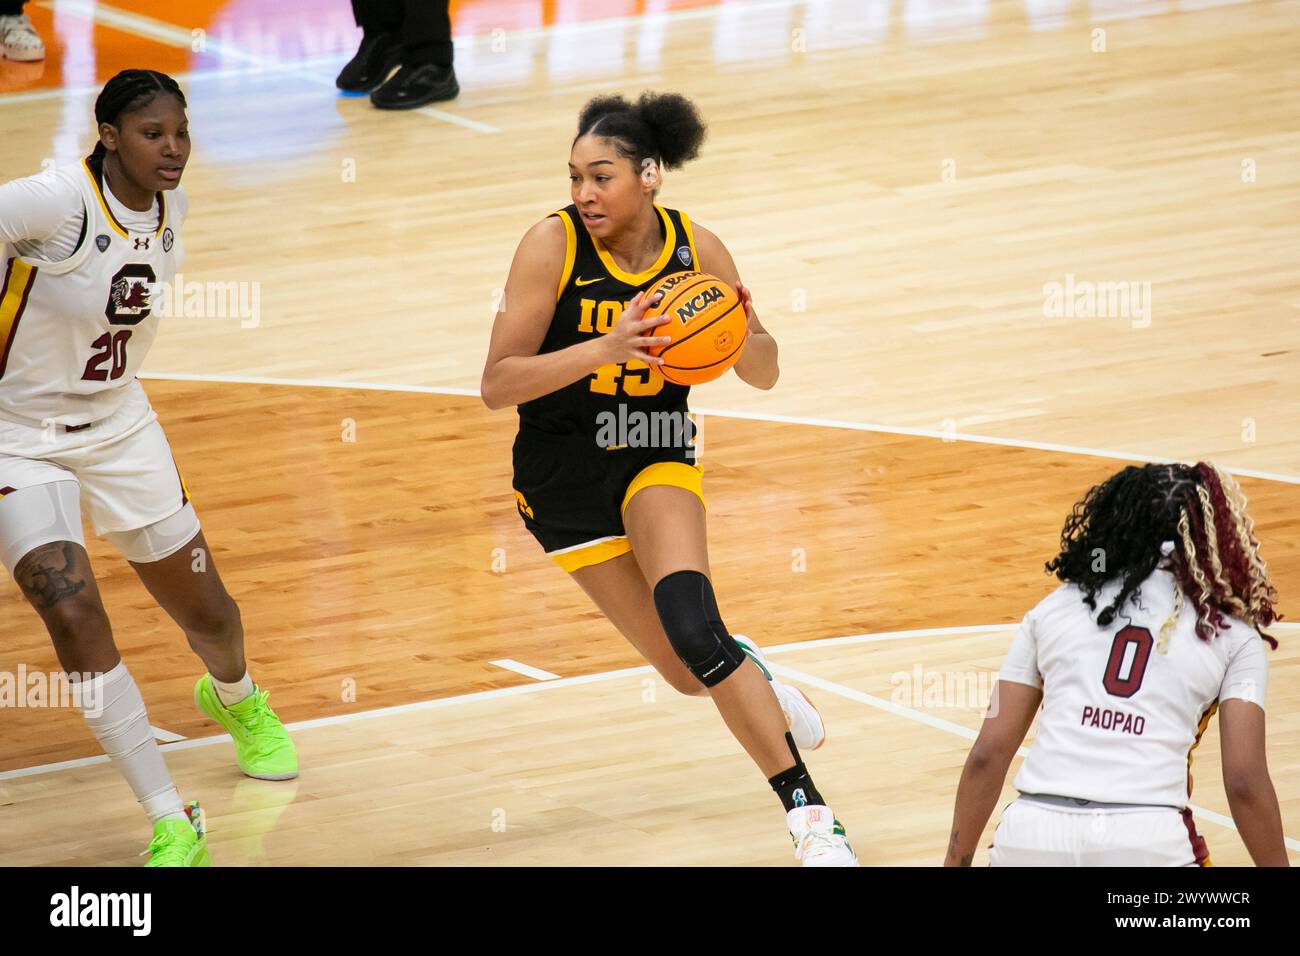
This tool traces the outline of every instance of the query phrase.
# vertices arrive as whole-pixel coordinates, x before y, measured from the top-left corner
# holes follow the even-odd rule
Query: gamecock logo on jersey
[[[150,293],[157,277],[151,266],[144,264],[128,264],[118,271],[113,278],[105,314],[110,324],[134,326],[150,315]]]

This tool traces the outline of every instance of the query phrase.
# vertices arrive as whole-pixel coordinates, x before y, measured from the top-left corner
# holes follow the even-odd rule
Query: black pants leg
[[[366,35],[384,32],[398,33],[401,29],[403,17],[403,0],[351,0],[355,21]]]
[[[427,63],[448,67],[453,65],[454,52],[451,36],[451,25],[449,13],[449,0],[400,0],[404,11],[401,29],[404,65],[417,65]],[[364,0],[353,0],[355,4]]]

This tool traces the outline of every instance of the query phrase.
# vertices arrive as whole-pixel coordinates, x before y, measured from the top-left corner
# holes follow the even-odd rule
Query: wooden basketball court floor
[[[1296,400],[1300,170],[1298,3],[838,0],[527,0],[453,3],[460,99],[410,114],[383,114],[331,87],[356,38],[345,2],[297,0],[276,3],[49,0],[28,7],[51,49],[42,67],[0,63],[0,176],[9,180],[88,151],[95,92],[119,68],[144,65],[178,74],[188,93],[195,151],[187,174],[186,281],[256,285],[260,309],[168,318],[145,375],[228,585],[243,609],[251,667],[296,738],[304,773],[285,785],[245,779],[189,696],[201,666],[119,557],[96,540],[89,548],[124,657],[139,683],[182,794],[206,806],[216,864],[792,864],[778,805],[706,700],[680,698],[650,671],[525,533],[515,514],[508,467],[514,415],[486,411],[475,395],[493,309],[517,240],[532,222],[568,201],[564,165],[580,105],[597,92],[671,88],[695,97],[712,129],[701,160],[669,175],[660,202],[686,210],[727,242],[781,351],[782,381],[767,394],[730,379],[700,387],[713,576],[728,626],[762,642],[780,674],[811,694],[827,719],[830,739],[808,762],[867,865],[932,865],[942,860],[960,768],[1016,621],[1054,584],[1043,572],[1066,512],[1084,490],[1128,461],[1209,458],[1239,473],[1289,622],[1300,608],[1300,427]],[[129,792],[71,710],[15,707],[0,712],[0,865],[134,865],[149,832]],[[1268,753],[1293,861],[1300,861],[1300,632],[1283,622],[1271,661]],[[1250,862],[1227,813],[1213,725],[1195,754],[1193,805],[1218,865]],[[39,623],[8,579],[0,585],[0,672],[49,672],[58,665]],[[1119,308],[1051,314],[1050,288],[1123,282],[1133,295]]]

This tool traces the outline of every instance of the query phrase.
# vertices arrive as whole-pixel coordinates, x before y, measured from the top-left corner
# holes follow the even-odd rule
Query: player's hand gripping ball
[[[718,378],[736,363],[744,348],[748,332],[746,312],[736,291],[717,277],[701,272],[683,272],[670,275],[647,292],[647,299],[653,301],[655,294],[663,293],[659,304],[648,309],[645,317],[667,315],[670,321],[647,334],[670,337],[672,341],[666,345],[650,347],[650,354],[664,359],[664,364],[656,368],[665,379],[678,385],[696,385]]]

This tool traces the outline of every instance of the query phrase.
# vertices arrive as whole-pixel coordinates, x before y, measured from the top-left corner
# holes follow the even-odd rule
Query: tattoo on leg
[[[47,544],[35,549],[20,561],[15,570],[15,579],[27,597],[38,610],[48,610],[60,601],[84,590],[88,582],[73,570],[75,562],[74,543],[64,541]]]
[[[959,858],[957,852],[958,832],[955,828],[950,835],[950,841],[948,851],[949,859],[958,858],[960,866],[967,867],[972,865],[973,857],[973,853],[962,854]]]

